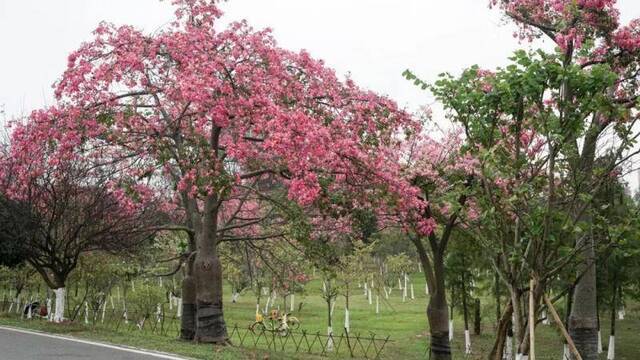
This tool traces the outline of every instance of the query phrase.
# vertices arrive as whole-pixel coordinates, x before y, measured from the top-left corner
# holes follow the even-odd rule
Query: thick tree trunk
[[[221,263],[217,251],[217,218],[221,207],[216,196],[212,195],[207,198],[204,206],[202,231],[197,238],[198,248],[194,261],[193,274],[196,285],[196,328],[195,341],[220,345],[225,345],[229,343],[227,331],[223,313],[223,275]]]
[[[569,332],[583,360],[597,360],[598,356],[597,349],[597,301],[595,251],[594,237],[590,235],[579,235],[575,245],[580,255],[580,263],[577,270],[581,276],[575,286],[572,307],[569,320]],[[600,125],[596,123],[597,119],[594,117],[594,121],[587,132],[584,143],[579,165],[577,166],[575,175],[578,180],[575,193],[582,194],[587,194],[593,191],[591,184],[593,177],[593,170]],[[574,219],[585,223],[590,228],[593,222],[591,211],[591,204],[583,200],[577,202],[574,211]]]
[[[451,352],[449,340],[448,308],[445,289],[444,257],[440,254],[435,254],[433,258],[434,274],[435,282],[434,291],[430,299],[427,309],[427,315],[430,327],[431,337],[431,353],[430,358],[433,360],[451,360]]]
[[[182,282],[181,321],[181,327],[180,338],[184,340],[192,340],[195,338],[196,328],[196,284],[193,275],[193,255],[191,255],[188,261],[186,275]]]
[[[597,338],[598,334],[597,325],[596,271],[594,262],[595,258],[595,253],[591,236],[585,236],[583,240],[577,245],[581,250],[581,254],[585,260],[579,271],[584,271],[584,274],[575,286],[569,322],[570,335],[574,341],[579,352],[584,360],[597,360],[598,356],[597,347]]]
[[[223,314],[223,301],[222,286],[223,282],[222,271],[222,267],[218,256],[217,251],[205,251],[201,248],[196,255],[194,266],[194,274],[197,292],[196,295],[196,321],[197,327],[195,335],[196,342],[212,343],[222,345],[228,343],[228,336]]]
[[[53,322],[59,323],[64,321],[64,317],[66,298],[66,287],[61,287],[54,289],[55,297],[55,310],[53,318]]]

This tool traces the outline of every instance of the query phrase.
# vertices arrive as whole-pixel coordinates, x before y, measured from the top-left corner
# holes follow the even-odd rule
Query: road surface
[[[100,343],[50,334],[33,332],[25,330],[5,327],[0,326],[0,360],[37,360],[70,359],[75,360],[80,359],[103,360],[156,360],[160,359],[175,360],[185,360],[176,356],[151,352],[137,349],[124,348],[109,344]]]

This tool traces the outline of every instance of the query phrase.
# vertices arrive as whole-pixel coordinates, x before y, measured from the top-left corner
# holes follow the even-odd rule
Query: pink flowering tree
[[[640,20],[634,20],[625,25],[619,23],[619,14],[615,0],[492,0],[491,4],[500,8],[518,27],[518,33],[522,38],[546,37],[558,45],[557,62],[562,65],[558,72],[562,79],[562,84],[554,84],[555,95],[547,99],[553,103],[562,125],[567,125],[564,135],[566,142],[573,145],[565,147],[551,146],[552,153],[569,160],[571,177],[575,179],[572,185],[572,192],[581,200],[575,203],[572,210],[574,222],[587,225],[592,224],[593,211],[589,207],[591,195],[595,192],[594,185],[601,182],[603,173],[622,163],[634,153],[629,150],[629,145],[637,135],[633,134],[633,126],[637,120],[637,114],[631,110],[636,106],[639,92],[636,76],[639,67],[640,51]],[[578,271],[578,280],[575,288],[573,305],[569,323],[570,332],[583,358],[588,360],[597,358],[596,268],[593,241],[590,236],[579,236],[575,242],[575,248],[579,250],[583,262]],[[571,80],[574,73],[596,74],[610,71],[612,78],[607,80],[606,90],[598,83],[587,93],[579,91]],[[614,154],[606,166],[595,166],[598,149],[607,148],[605,144],[607,133],[619,138],[618,146],[609,150]],[[592,107],[577,106],[589,100],[595,100],[608,106]]]
[[[52,128],[45,130],[58,119],[69,115],[54,108],[34,111],[24,124],[14,126],[9,146],[0,158],[0,193],[3,198],[1,215],[3,223],[14,227],[13,231],[20,235],[17,239],[24,250],[26,260],[41,276],[44,281],[56,294],[55,322],[63,321],[65,312],[65,290],[68,277],[78,265],[81,254],[96,251],[106,251],[114,253],[130,252],[147,244],[156,232],[158,221],[163,218],[156,199],[139,196],[135,189],[124,186],[127,180],[111,167],[86,157],[82,148],[77,146],[76,134],[72,132],[59,132]]]
[[[95,32],[95,37],[70,55],[68,68],[56,86],[56,95],[60,105],[79,115],[62,119],[53,126],[59,129],[78,129],[91,152],[108,158],[130,172],[131,178],[141,179],[171,192],[176,206],[183,212],[183,222],[193,236],[193,284],[197,316],[193,330],[182,334],[202,342],[227,343],[227,335],[222,306],[222,269],[217,250],[219,242],[246,239],[232,234],[243,228],[261,224],[271,218],[268,211],[258,210],[251,216],[244,216],[255,199],[274,202],[273,189],[284,189],[289,200],[304,206],[331,204],[322,200],[328,194],[347,189],[361,189],[364,184],[384,184],[384,159],[399,143],[398,135],[415,132],[416,127],[411,118],[388,99],[360,89],[350,80],[340,81],[331,69],[305,52],[295,53],[279,48],[268,30],[255,31],[245,22],[237,22],[219,30],[216,25],[221,13],[213,0],[176,0],[176,19],[169,27],[152,34],[145,34],[129,26],[118,27],[102,23]]]
[[[399,186],[391,186],[395,191],[388,206],[390,217],[380,217],[385,221],[401,225],[410,240],[415,246],[431,296],[426,310],[430,333],[430,356],[434,359],[451,359],[449,339],[449,321],[445,281],[446,277],[445,260],[449,243],[454,233],[460,226],[474,221],[477,216],[475,205],[471,193],[477,161],[464,149],[464,136],[459,130],[452,130],[438,139],[427,137],[418,137],[406,143],[403,152],[401,167],[394,173],[401,182]]]

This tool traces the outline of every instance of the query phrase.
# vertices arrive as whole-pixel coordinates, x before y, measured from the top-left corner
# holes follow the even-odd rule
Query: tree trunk
[[[350,331],[350,314],[349,310],[350,306],[349,298],[349,289],[348,284],[346,288],[345,299],[345,317],[344,324],[345,332],[348,334]]]
[[[618,307],[618,303],[616,295],[617,295],[617,273],[614,277],[613,291],[611,305],[611,317],[610,315],[611,322],[610,326],[611,326],[609,342],[608,349],[607,360],[614,360],[615,356],[615,332],[616,316],[616,312]]]
[[[513,308],[510,302],[505,309],[498,322],[497,327],[496,334],[496,338],[492,349],[488,359],[491,360],[502,360],[506,343],[509,339],[511,320],[513,313]]]
[[[223,314],[223,301],[222,286],[223,282],[222,273],[222,267],[216,250],[212,251],[199,251],[196,255],[194,266],[194,271],[196,287],[196,321],[197,327],[195,335],[196,342],[212,343],[222,345],[228,343],[228,336]]]
[[[581,250],[582,257],[585,259],[583,265],[579,267],[579,271],[584,271],[584,274],[575,286],[569,322],[570,335],[574,341],[579,352],[584,360],[597,360],[598,356],[597,349],[597,313],[595,256],[594,248],[591,236],[585,236],[583,240],[577,245]]]
[[[193,265],[194,255],[192,254],[188,259],[186,275],[182,282],[181,321],[181,327],[180,338],[184,340],[192,340],[195,338],[196,328],[196,284],[193,275]]]
[[[66,287],[60,287],[55,289],[54,288],[55,298],[55,310],[53,318],[53,322],[60,323],[64,321],[64,317],[66,297]]]
[[[499,276],[497,272],[495,273],[494,286],[494,293],[496,304],[496,326],[497,328],[501,318],[501,308],[500,299]]]
[[[332,316],[333,308],[331,292],[331,285],[330,281],[327,285],[327,297],[326,299],[328,320],[326,349],[331,352],[334,348],[333,329]]]
[[[577,271],[581,276],[575,286],[572,307],[569,320],[569,332],[583,360],[597,360],[598,356],[597,349],[597,307],[595,251],[594,237],[590,234],[578,236],[575,245],[580,257],[580,261]],[[577,167],[575,176],[578,180],[576,187],[576,194],[587,194],[592,191],[591,184],[593,177],[593,169],[600,126],[595,117],[585,137],[580,162]],[[574,208],[574,219],[587,224],[590,232],[593,221],[591,214],[591,204],[584,200],[579,200]]]
[[[431,335],[431,354],[430,358],[433,360],[451,360],[451,352],[449,340],[448,308],[445,290],[445,280],[444,257],[440,254],[436,253],[433,258],[434,274],[435,282],[434,291],[430,299],[427,309],[427,314]]]
[[[481,302],[479,298],[475,298],[474,315],[474,334],[476,335],[480,335],[481,333]]]
[[[195,257],[193,270],[196,286],[196,327],[195,341],[220,345],[229,344],[228,336],[223,313],[223,275],[221,263],[217,251],[217,237],[216,239],[218,213],[221,207],[215,196],[211,195],[207,199],[204,206],[202,231],[198,237],[198,250]]]
[[[467,292],[466,285],[465,281],[466,281],[465,275],[463,270],[462,277],[462,293],[464,325],[465,350],[465,354],[471,354],[471,346],[469,328],[469,323],[468,318],[469,318],[467,302]],[[464,265],[464,257],[463,259],[463,267]]]

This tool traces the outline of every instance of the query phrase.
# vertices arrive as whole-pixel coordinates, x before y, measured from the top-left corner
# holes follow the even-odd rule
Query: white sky
[[[340,74],[351,73],[353,79],[363,87],[388,95],[411,111],[434,102],[430,96],[402,78],[401,73],[408,68],[427,81],[433,81],[440,72],[457,72],[470,65],[476,64],[488,68],[504,65],[508,57],[517,47],[525,47],[512,37],[513,24],[504,24],[497,10],[488,8],[488,0],[322,0],[231,0],[220,5],[225,13],[224,21],[246,19],[256,28],[271,27],[280,45],[291,50],[306,49],[315,57],[323,59]],[[91,32],[101,20],[122,24],[129,24],[150,32],[171,21],[173,9],[169,1],[147,0],[0,0],[0,103],[8,118],[25,114],[36,108],[52,103],[52,85],[66,67],[67,55],[91,37]],[[640,0],[618,0],[623,23],[640,16]]]

